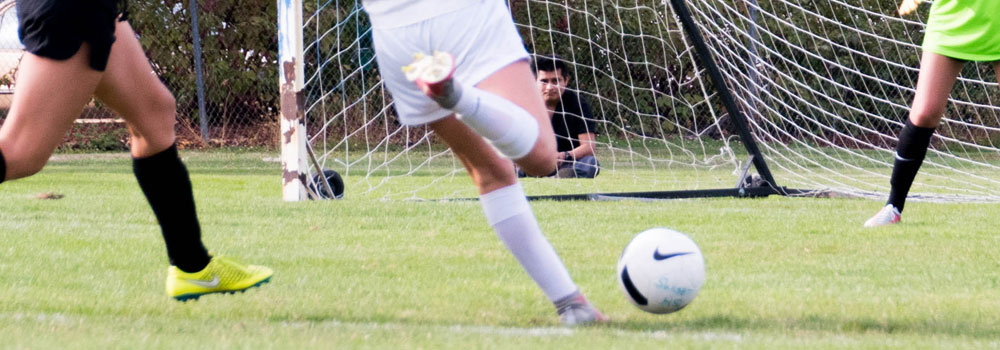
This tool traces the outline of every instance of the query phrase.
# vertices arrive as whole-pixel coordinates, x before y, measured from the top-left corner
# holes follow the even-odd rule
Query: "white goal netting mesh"
[[[779,186],[881,198],[888,190],[896,137],[908,113],[918,73],[920,47],[928,6],[907,18],[896,15],[896,0],[691,0],[687,4]],[[592,107],[597,128],[596,155],[603,168],[596,179],[525,179],[529,195],[702,189],[734,187],[739,170],[748,157],[729,116],[669,4],[661,1],[571,0],[509,0],[509,5],[529,52],[542,56],[556,55],[570,65],[570,89],[584,97]],[[305,110],[309,140],[322,166],[345,174],[348,196],[368,195],[378,198],[451,198],[476,196],[462,166],[427,129],[403,127],[395,120],[391,96],[380,81],[368,21],[359,1],[305,0],[303,22],[305,77]],[[1000,91],[990,65],[969,62],[955,86],[946,113],[911,195],[934,200],[1000,201],[1000,148]]]

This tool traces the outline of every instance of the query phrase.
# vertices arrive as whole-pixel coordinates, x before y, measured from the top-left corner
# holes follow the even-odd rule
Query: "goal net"
[[[907,117],[918,74],[920,47],[928,6],[907,18],[896,15],[896,0],[828,0],[806,1],[758,0],[692,0],[687,3],[694,20],[765,159],[778,186],[876,198],[883,198],[888,188],[897,135]],[[529,52],[537,56],[558,56],[570,66],[570,89],[589,101],[597,129],[596,154],[602,169],[595,179],[523,179],[528,195],[734,188],[749,157],[731,119],[669,2],[640,0],[510,0],[508,4]],[[319,166],[342,173],[349,197],[446,199],[476,196],[463,167],[427,128],[401,126],[395,117],[391,96],[380,80],[379,69],[375,63],[370,24],[359,0],[301,0],[302,26],[281,31],[300,30],[302,82],[298,107],[304,119],[305,137]],[[1000,148],[1000,92],[991,66],[972,62],[965,67],[951,95],[945,115],[910,196],[922,199],[960,201],[1000,201]],[[309,164],[305,181],[318,171]]]

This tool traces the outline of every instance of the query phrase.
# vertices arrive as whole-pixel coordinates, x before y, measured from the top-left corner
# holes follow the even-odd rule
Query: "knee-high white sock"
[[[539,131],[538,121],[527,111],[516,104],[495,94],[473,87],[461,86],[456,82],[452,87],[453,91],[447,101],[440,101],[444,107],[450,109],[459,115],[459,119],[489,141],[505,156],[511,159],[520,159],[529,153],[537,140]]]
[[[481,195],[480,200],[488,221],[500,238],[522,266],[551,301],[557,301],[576,292],[577,288],[559,257],[551,245],[542,234],[520,184],[518,183]]]

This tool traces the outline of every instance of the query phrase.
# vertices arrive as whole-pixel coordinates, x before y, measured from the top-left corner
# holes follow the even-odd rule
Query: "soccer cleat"
[[[402,70],[409,81],[413,82],[428,96],[444,108],[452,108],[457,102],[461,95],[461,90],[453,83],[452,76],[455,70],[455,61],[453,56],[447,53],[435,51],[431,56],[420,53],[414,54],[414,60],[410,65],[404,66]]]
[[[567,326],[575,326],[602,323],[607,322],[608,318],[602,314],[591,304],[586,299],[581,293],[577,292],[572,295],[565,298],[555,303],[560,319],[561,323]]]
[[[167,295],[179,301],[185,301],[191,299],[196,300],[205,294],[218,293],[227,293],[231,294],[267,283],[270,279],[273,273],[272,269],[263,266],[245,265],[225,257],[215,256],[202,271],[191,273],[184,272],[175,266],[169,266],[166,284]]]
[[[888,204],[864,223],[864,227],[877,227],[889,225],[897,223],[901,220],[901,213],[892,204]]]

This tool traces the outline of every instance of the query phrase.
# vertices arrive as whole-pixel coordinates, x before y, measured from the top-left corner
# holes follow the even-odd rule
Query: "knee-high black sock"
[[[210,257],[200,239],[200,227],[196,214],[194,198],[188,172],[178,155],[176,144],[169,148],[149,157],[133,159],[134,174],[160,225],[171,264],[186,272],[196,272],[202,270],[208,264]]]
[[[5,179],[6,175],[6,162],[2,152],[2,150],[0,150],[0,183],[3,183]]]
[[[935,129],[915,126],[908,119],[899,135],[893,171],[891,177],[891,189],[887,204],[893,205],[902,213],[906,198],[916,175],[926,155],[930,141]]]

